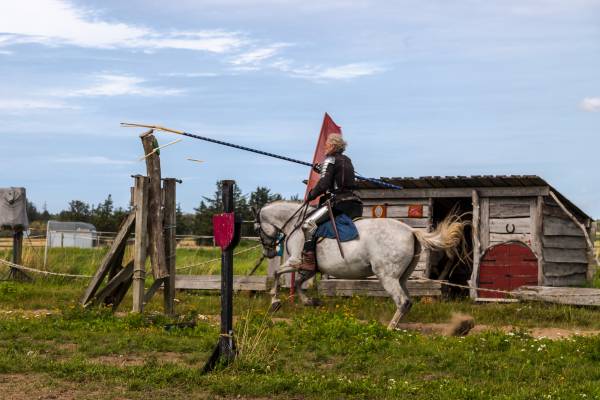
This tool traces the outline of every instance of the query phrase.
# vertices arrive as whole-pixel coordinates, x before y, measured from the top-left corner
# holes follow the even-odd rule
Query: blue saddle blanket
[[[350,241],[355,239],[359,237],[358,231],[354,223],[351,218],[344,214],[340,214],[335,218],[336,224],[337,229],[340,237],[340,241],[343,242]],[[316,237],[329,238],[334,239],[336,236],[332,224],[331,220],[328,221],[320,225],[317,229],[315,235]]]

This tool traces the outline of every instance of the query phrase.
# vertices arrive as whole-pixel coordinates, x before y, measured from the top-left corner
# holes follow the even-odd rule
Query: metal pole
[[[233,338],[233,246],[230,246],[222,251],[221,288],[221,334],[219,342],[222,357],[227,363],[235,357],[235,350]],[[235,181],[231,180],[224,180],[222,183],[222,199],[225,213],[234,213],[234,208],[233,194]]]
[[[214,370],[218,363],[229,364],[236,357],[236,348],[233,329],[233,252],[239,240],[239,221],[236,221],[233,228],[233,235],[230,242],[226,245],[222,243],[217,243],[222,247],[221,260],[222,264],[221,269],[221,313],[220,334],[218,342],[212,354],[203,369],[204,373]],[[223,217],[229,217],[225,214],[233,214],[234,210],[234,198],[233,194],[235,181],[231,180],[225,180],[221,182],[224,213]]]

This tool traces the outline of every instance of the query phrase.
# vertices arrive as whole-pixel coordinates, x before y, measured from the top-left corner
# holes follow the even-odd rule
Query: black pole
[[[316,165],[304,161],[295,159],[264,151],[219,140],[183,131],[175,130],[159,126],[125,123],[121,123],[122,126],[127,127],[145,127],[160,130],[185,136],[213,143],[246,151],[274,158],[307,166],[312,168]],[[355,174],[357,179],[369,182],[384,187],[401,191],[402,187],[397,185],[391,184],[375,178],[370,178],[364,177],[359,174]]]
[[[233,253],[235,248],[239,242],[241,231],[241,216],[234,216],[234,230],[233,237],[229,245],[222,250],[221,257],[222,266],[221,269],[221,313],[220,334],[218,342],[211,356],[203,368],[203,372],[209,372],[213,370],[219,362],[227,364],[233,361],[236,355],[236,347],[233,326]],[[234,214],[234,195],[233,197],[235,181],[231,180],[225,180],[221,182],[222,200],[225,214]]]
[[[207,137],[186,132],[179,132],[179,134],[193,138],[238,149],[262,155],[311,167],[311,169],[315,165],[304,161],[291,158],[268,152],[230,143]],[[357,179],[365,181],[395,190],[401,190],[403,187],[396,185],[374,178],[370,178],[364,177],[359,174],[355,174]]]
[[[221,351],[221,356],[225,362],[231,361],[235,356],[235,347],[233,335],[233,246],[228,246],[222,253],[221,284],[221,328],[219,344]],[[231,180],[224,180],[222,183],[222,200],[225,213],[234,213],[234,205],[233,194],[235,181]]]

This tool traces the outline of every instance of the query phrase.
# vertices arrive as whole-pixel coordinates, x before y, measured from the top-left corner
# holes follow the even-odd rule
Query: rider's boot
[[[315,251],[311,249],[311,250],[304,249],[302,253],[302,258],[301,263],[296,267],[300,270],[310,271],[314,271],[316,270],[316,266]]]

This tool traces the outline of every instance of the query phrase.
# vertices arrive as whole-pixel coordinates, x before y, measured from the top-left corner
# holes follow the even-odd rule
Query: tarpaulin
[[[26,193],[25,188],[18,188],[13,187],[9,188],[0,188],[0,229],[25,230],[28,228],[28,220],[26,210]]]

